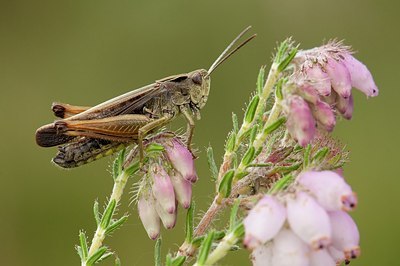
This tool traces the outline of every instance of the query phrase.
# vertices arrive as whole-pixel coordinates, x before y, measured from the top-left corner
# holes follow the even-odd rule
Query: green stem
[[[227,254],[231,249],[237,242],[240,239],[233,233],[231,233],[226,236],[223,239],[218,245],[211,253],[208,257],[206,262],[205,265],[213,265],[219,261],[221,259],[227,255]]]
[[[109,208],[112,201],[115,200],[116,206],[117,206],[120,200],[122,195],[128,179],[130,175],[124,170],[116,177],[113,188],[112,193],[108,201],[107,205],[105,209]],[[103,242],[106,236],[106,228],[103,228],[99,222],[96,231],[93,237],[90,248],[89,247],[88,258],[89,258],[100,248],[101,248]],[[82,261],[82,266],[88,266],[87,261]]]

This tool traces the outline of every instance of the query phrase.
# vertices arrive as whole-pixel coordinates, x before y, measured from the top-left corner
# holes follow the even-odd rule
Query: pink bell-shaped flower
[[[247,217],[243,221],[245,229],[244,245],[248,248],[253,249],[265,243],[270,240],[278,233],[282,226],[286,218],[286,211],[284,207],[278,200],[273,197],[269,195],[265,195],[255,206],[249,213]]]
[[[287,215],[290,228],[305,242],[314,250],[322,249],[329,245],[331,241],[331,227],[329,217],[325,210],[310,196],[304,192],[298,192],[295,198],[288,197],[287,204]]]

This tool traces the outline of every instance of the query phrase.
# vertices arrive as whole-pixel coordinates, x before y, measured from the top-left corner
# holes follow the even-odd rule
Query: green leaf
[[[100,226],[102,228],[106,230],[110,223],[112,216],[113,216],[116,205],[116,202],[114,198],[113,200],[111,200],[107,206],[101,219]]]
[[[188,210],[187,209],[186,219],[186,223],[185,242],[190,243],[191,243],[193,239],[194,223],[194,219],[195,203],[193,200],[192,202]]]
[[[162,242],[161,238],[158,238],[155,244],[154,256],[155,262],[155,266],[162,266],[161,261],[161,242]]]
[[[255,95],[252,99],[247,108],[246,113],[245,111],[245,116],[244,121],[249,124],[253,121],[255,114],[257,108],[259,103],[259,96],[257,95]]]
[[[237,223],[237,216],[240,204],[240,199],[235,199],[235,201],[232,207],[230,214],[229,231],[229,232],[233,230],[235,227]]]
[[[244,172],[236,173],[235,178],[236,180],[240,180],[241,179],[249,174],[250,173],[246,171],[242,171]]]
[[[294,179],[293,175],[289,175],[291,174],[287,175],[286,175],[277,181],[274,185],[268,192],[268,194],[272,194],[282,190],[289,186],[290,184]]]
[[[81,230],[79,234],[80,244],[82,255],[81,257],[82,261],[86,261],[86,260],[88,256],[88,249],[86,236],[84,232],[82,231]]]
[[[122,226],[128,218],[128,217],[129,216],[125,215],[123,216],[119,219],[108,226],[105,232],[106,234],[110,234],[114,231]]]
[[[163,152],[165,150],[164,146],[161,145],[157,143],[151,143],[147,145],[146,149],[146,153],[159,152]]]
[[[280,127],[286,120],[286,118],[285,117],[281,117],[279,118],[270,125],[264,128],[263,130],[263,134],[267,135],[270,134]]]
[[[308,144],[305,149],[304,151],[303,168],[306,169],[307,169],[308,166],[310,162],[311,145],[312,144]]]
[[[170,253],[168,253],[166,257],[166,266],[172,266],[172,257]]]
[[[263,163],[251,164],[247,166],[249,167],[270,167],[274,164],[272,163],[268,162],[270,163]]]
[[[233,130],[237,135],[239,128],[238,123],[238,119],[236,114],[232,112],[232,118],[233,126]]]
[[[280,63],[278,67],[278,71],[281,72],[285,70],[286,68],[290,63],[296,55],[298,51],[298,47],[293,47],[288,54]]]
[[[265,66],[262,66],[259,71],[259,73],[257,79],[257,91],[258,95],[261,95],[262,93],[265,81]]]
[[[83,257],[82,250],[81,246],[77,245],[76,244],[75,248],[82,262],[83,261],[84,261]]]
[[[207,260],[214,238],[214,231],[210,231],[207,235],[203,242],[202,242],[199,253],[197,263],[198,266],[204,266]]]
[[[101,247],[86,261],[86,265],[90,266],[94,264],[99,261],[100,258],[104,255],[107,250],[107,247],[103,247],[105,246]]]
[[[115,158],[112,169],[113,178],[114,180],[120,175],[122,171],[122,167],[124,162],[126,149],[125,148],[121,150],[116,158]]]
[[[254,160],[255,156],[255,150],[254,146],[250,146],[249,148],[244,155],[242,159],[242,162],[241,163],[245,166],[247,166]]]
[[[121,262],[119,258],[117,257],[116,256],[115,262],[115,266],[121,266]]]
[[[277,52],[275,56],[274,63],[279,63],[281,62],[283,57],[286,53],[290,43],[290,38],[288,38],[281,42],[280,44],[278,48],[277,47]]]
[[[94,215],[97,227],[100,223],[99,207],[99,204],[97,200],[95,200],[93,208]]]
[[[233,230],[233,234],[239,239],[243,237],[245,232],[245,229],[243,223],[238,223],[240,224],[237,224],[235,228]]]
[[[225,198],[229,196],[231,191],[232,183],[235,172],[235,170],[231,169],[226,172],[221,180],[218,188],[218,192]]]
[[[321,163],[326,157],[327,156],[329,152],[329,148],[328,147],[324,147],[320,149],[315,153],[315,154],[312,159],[313,162]]]
[[[275,95],[277,99],[282,100],[283,100],[283,96],[282,92],[283,84],[285,84],[287,82],[287,78],[282,78],[280,79],[279,79],[276,85]]]
[[[250,138],[249,140],[250,146],[254,141],[258,132],[258,128],[259,128],[258,124],[257,124],[253,126],[250,133]]]
[[[104,254],[99,258],[100,259],[96,262],[98,263],[105,260],[110,257],[115,253],[112,252],[108,252]]]
[[[140,166],[139,161],[137,161],[133,163],[126,168],[125,171],[127,174],[128,175],[130,176],[136,173],[140,168]]]
[[[234,149],[236,142],[236,132],[235,134],[232,130],[229,135],[226,143],[226,151],[228,152],[232,152]]]
[[[281,173],[282,174],[287,174],[296,170],[299,169],[302,164],[303,163],[299,162],[294,164],[286,166],[280,166],[276,167],[269,172],[269,174]]]
[[[200,246],[205,237],[204,234],[203,236],[199,236],[194,238],[191,243],[193,246],[198,247]]]
[[[186,261],[186,257],[184,256],[179,256],[175,257],[172,261],[172,266],[182,266],[185,261]]]
[[[220,240],[224,238],[226,234],[224,231],[214,231],[214,240]]]
[[[218,174],[218,169],[216,164],[214,158],[213,150],[211,146],[209,146],[206,151],[207,153],[207,160],[209,169],[211,173],[211,177],[214,182],[217,180]]]

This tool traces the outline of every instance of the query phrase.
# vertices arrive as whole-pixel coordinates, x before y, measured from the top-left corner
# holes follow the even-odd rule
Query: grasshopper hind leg
[[[80,113],[87,110],[92,107],[82,106],[76,106],[68,104],[56,102],[54,102],[51,107],[52,110],[55,116],[61,118],[67,118]]]

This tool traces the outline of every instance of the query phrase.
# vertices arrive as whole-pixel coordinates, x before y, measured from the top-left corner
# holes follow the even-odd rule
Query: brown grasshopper
[[[52,110],[56,116],[62,119],[40,127],[36,132],[36,141],[38,145],[44,147],[59,146],[59,151],[52,162],[64,168],[76,167],[113,153],[134,142],[138,144],[140,160],[142,161],[144,156],[143,147],[143,140],[147,135],[164,126],[180,114],[184,116],[187,122],[187,147],[190,148],[195,125],[195,119],[200,119],[200,111],[206,104],[210,89],[210,75],[218,66],[239,49],[257,35],[253,35],[244,41],[231,51],[229,51],[233,46],[250,28],[248,27],[237,36],[227,47],[215,61],[208,70],[202,69],[187,73],[170,76],[157,81],[151,84],[116,97],[93,107],[74,106],[61,103],[53,103]]]

